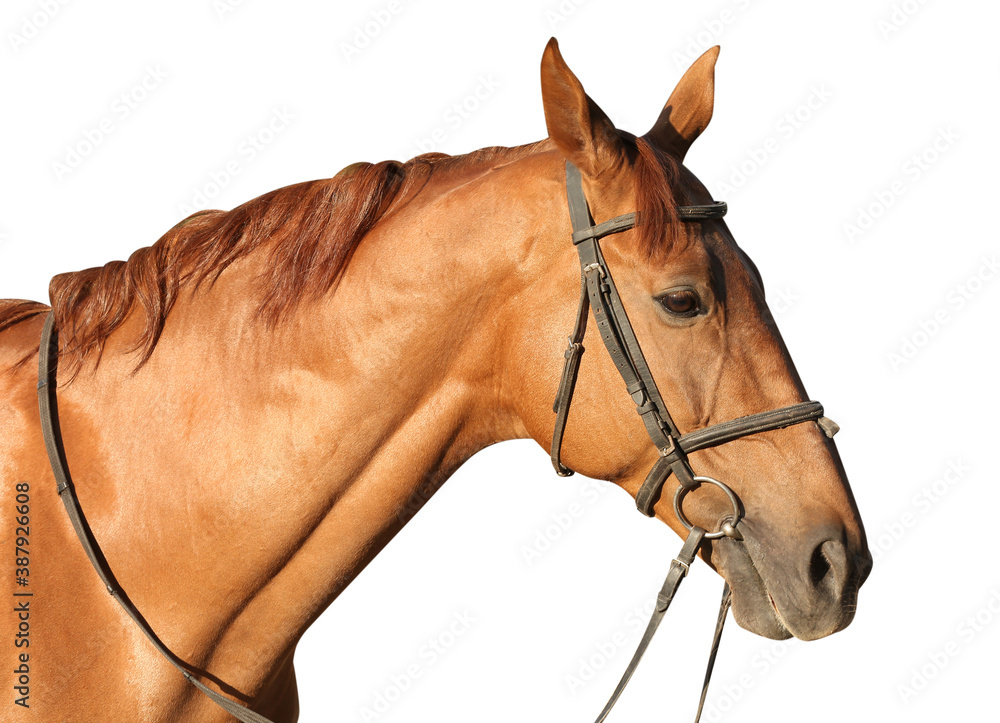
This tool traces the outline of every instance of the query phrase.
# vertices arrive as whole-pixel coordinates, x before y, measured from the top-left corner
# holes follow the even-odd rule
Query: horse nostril
[[[819,587],[827,575],[830,571],[830,565],[823,551],[823,544],[814,549],[810,563],[809,569],[811,582],[814,587]]]
[[[830,588],[829,592],[836,592],[839,585],[844,583],[847,559],[846,551],[843,544],[834,540],[826,540],[815,548],[810,560],[809,572],[811,584],[817,588],[823,587]]]

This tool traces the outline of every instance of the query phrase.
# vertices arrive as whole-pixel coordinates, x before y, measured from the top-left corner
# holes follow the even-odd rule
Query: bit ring
[[[705,539],[717,539],[727,536],[737,539],[743,539],[736,527],[742,518],[742,509],[738,498],[731,488],[722,482],[713,478],[705,476],[694,476],[693,480],[698,483],[708,483],[714,485],[723,491],[729,499],[733,508],[733,514],[732,518],[723,523],[719,530],[705,534]],[[682,508],[683,499],[689,491],[696,488],[688,488],[679,486],[674,497],[674,510],[677,517],[687,530],[692,530],[692,524],[685,515]]]

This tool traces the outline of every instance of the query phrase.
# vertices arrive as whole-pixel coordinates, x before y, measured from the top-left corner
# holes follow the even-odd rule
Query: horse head
[[[713,202],[706,188],[682,163],[687,149],[706,128],[713,114],[716,47],[702,55],[681,79],[652,128],[641,138],[616,129],[565,63],[553,39],[542,60],[542,96],[551,146],[549,175],[561,183],[560,169],[567,161],[578,169],[595,224],[637,210],[636,227],[606,238],[601,248],[645,359],[676,426],[684,433],[809,399],[768,308],[761,275],[720,218],[691,222],[679,218],[679,207]],[[864,529],[835,445],[819,424],[809,423],[754,434],[688,455],[695,473],[724,481],[741,503],[738,533],[702,543],[701,555],[732,586],[734,617],[743,627],[764,637],[814,639],[842,630],[853,618],[858,590],[872,566]],[[611,358],[594,339],[583,358],[561,450],[566,465],[591,477],[613,481],[635,496],[661,452],[651,442]],[[515,325],[510,333],[537,339],[538,329],[563,340],[571,327],[580,286],[580,264],[569,240],[570,222],[563,210],[544,241],[533,237],[533,246],[546,248],[547,268],[536,284],[550,295],[522,317],[532,331]],[[554,418],[546,403],[554,389],[552,375],[536,373],[538,368],[553,369],[552,346],[529,351],[517,343],[507,365],[520,372],[520,416],[528,433],[548,449]],[[720,488],[704,484],[685,497],[684,513],[691,522],[712,531],[733,517],[733,503]],[[679,481],[670,476],[654,508],[656,516],[681,535],[687,530],[671,504]],[[545,185],[565,209],[561,188]]]

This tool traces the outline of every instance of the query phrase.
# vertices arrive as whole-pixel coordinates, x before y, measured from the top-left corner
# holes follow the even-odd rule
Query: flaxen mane
[[[411,199],[437,169],[468,169],[510,162],[537,150],[544,142],[515,148],[488,148],[458,157],[435,154],[421,155],[407,162],[357,163],[332,178],[296,184],[264,194],[230,211],[200,211],[181,221],[151,246],[136,250],[127,261],[113,261],[103,266],[54,276],[49,292],[62,344],[60,355],[75,373],[89,356],[97,363],[107,340],[137,306],[145,316],[145,327],[135,346],[141,367],[153,352],[182,285],[212,284],[231,263],[265,246],[272,259],[267,275],[259,279],[261,291],[259,315],[264,323],[276,324],[302,301],[319,298],[336,284],[357,245],[390,211]],[[680,175],[680,164],[641,139],[622,134],[635,159],[637,207],[640,213],[637,242],[652,255],[679,242],[675,194]],[[47,307],[29,301],[0,307],[0,331],[46,311]]]

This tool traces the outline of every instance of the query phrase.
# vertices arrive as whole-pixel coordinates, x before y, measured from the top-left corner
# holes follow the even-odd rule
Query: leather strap
[[[724,625],[731,605],[731,589],[728,582],[724,584],[715,631],[709,658],[703,683],[702,690],[694,723],[699,723],[703,710],[720,643]]]
[[[823,406],[818,401],[809,401],[739,418],[707,427],[681,436],[677,443],[678,451],[660,457],[654,465],[636,496],[637,509],[649,517],[654,514],[654,505],[680,454],[685,455],[698,450],[716,446],[750,435],[783,428],[805,422],[825,420]],[[820,424],[825,433],[827,428]]]
[[[585,349],[582,343],[585,335],[590,306],[589,297],[586,291],[586,278],[581,276],[581,288],[575,326],[565,353],[565,363],[553,409],[557,415],[551,448],[551,460],[558,476],[570,476],[575,472],[561,464],[560,458],[562,441],[582,356]]]
[[[586,226],[574,231],[572,235],[573,244],[578,244],[586,240],[603,238],[605,236],[628,230],[636,226],[637,214],[633,212],[619,216],[594,226],[590,225],[589,210],[585,222]]]
[[[605,236],[631,229],[637,224],[638,216],[637,212],[630,212],[591,227],[575,230],[572,236],[574,245],[591,238],[599,239]],[[677,208],[678,215],[681,220],[703,220],[718,219],[724,217],[729,209],[726,202],[720,201],[704,205],[684,206]]]
[[[118,584],[86,521],[74,490],[66,459],[59,425],[56,389],[57,383],[58,335],[54,325],[54,315],[50,312],[43,327],[39,355],[39,378],[37,389],[42,432],[51,467],[57,483],[57,490],[78,538],[99,577],[109,593],[136,624],[155,649],[193,685],[214,702],[243,723],[272,723],[269,719],[211,689],[193,676],[184,663],[165,646]]]
[[[680,220],[703,220],[718,219],[723,217],[727,214],[728,208],[727,203],[723,201],[717,201],[709,204],[689,206],[684,206],[677,208]]]
[[[695,526],[690,531],[679,554],[671,563],[667,576],[657,597],[656,605],[636,650],[616,688],[594,723],[602,723],[606,718],[629,682],[658,628],[678,589],[694,560],[705,534],[705,529]],[[710,669],[706,677],[710,679]],[[710,661],[714,663],[714,656]]]
[[[660,450],[673,450],[680,434],[667,411],[634,333],[598,243],[600,237],[633,228],[636,217],[634,213],[618,217],[595,227],[583,192],[581,172],[572,164],[567,162],[566,169],[568,207],[586,290],[600,335],[634,402],[652,441]],[[689,479],[694,476],[684,459],[679,459],[674,469],[679,479]],[[561,439],[562,433],[558,423],[553,434]]]

